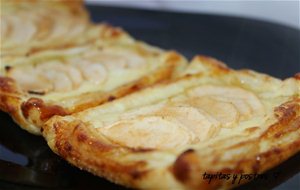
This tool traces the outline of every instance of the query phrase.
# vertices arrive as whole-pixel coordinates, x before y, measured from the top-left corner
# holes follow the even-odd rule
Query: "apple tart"
[[[172,78],[180,72],[186,65],[186,60],[180,55],[175,52],[162,50],[137,41],[132,42],[116,43],[109,41],[100,40],[87,45],[70,48],[58,53],[48,53],[44,51],[34,56],[22,59],[15,59],[15,62],[5,62],[1,70],[2,76],[0,76],[0,95],[1,101],[0,106],[1,110],[8,112],[21,127],[35,134],[40,134],[40,126],[53,115],[66,115],[113,100],[117,98],[138,90],[154,83]]]
[[[203,56],[197,56],[179,78],[171,81],[158,84],[110,102],[67,116],[53,116],[42,128],[42,133],[52,150],[72,164],[80,168],[119,184],[129,187],[145,189],[227,189],[250,181],[244,179],[236,181],[215,179],[207,180],[204,175],[218,175],[223,173],[230,177],[235,175],[252,174],[259,174],[279,164],[300,150],[300,84],[299,75],[283,80],[249,70],[233,70],[215,59]]]

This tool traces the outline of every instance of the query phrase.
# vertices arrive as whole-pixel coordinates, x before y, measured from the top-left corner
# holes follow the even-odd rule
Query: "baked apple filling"
[[[264,115],[265,111],[261,102],[253,93],[243,89],[235,87],[227,87],[208,85],[198,87],[189,89],[183,94],[170,98],[166,101],[151,105],[146,106],[130,111],[123,113],[118,117],[116,122],[112,121],[103,124],[103,127],[99,127],[100,132],[113,142],[122,146],[133,148],[166,149],[170,149],[182,146],[194,144],[209,140],[217,136],[222,128],[229,128],[238,127],[240,122],[255,115]]]
[[[101,50],[90,50],[84,53],[80,56],[64,58],[60,58],[49,60],[45,60],[36,64],[26,64],[18,65],[14,67],[10,67],[6,69],[6,75],[16,80],[23,90],[32,94],[38,94],[43,95],[52,92],[68,92],[71,90],[75,90],[87,83],[92,86],[100,86],[108,80],[109,76],[113,78],[113,74],[120,73],[127,73],[124,71],[133,70],[137,70],[146,66],[147,61],[138,54],[131,50],[126,50],[122,52],[114,51],[105,48]]]
[[[8,10],[1,15],[1,43],[3,49],[9,48],[13,48],[17,46],[26,44],[31,43],[39,43],[43,42],[44,44],[51,43],[57,40],[63,41],[68,40],[81,34],[89,27],[89,23],[86,16],[74,15],[70,12],[59,10],[61,9],[50,8],[46,6],[40,6],[39,9],[30,9],[30,12],[24,8],[24,10],[20,10],[15,12],[12,10],[10,11]],[[7,9],[12,8],[10,7],[6,7]]]

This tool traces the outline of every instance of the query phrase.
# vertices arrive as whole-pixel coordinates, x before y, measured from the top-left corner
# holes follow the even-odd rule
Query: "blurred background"
[[[87,4],[94,4],[111,6],[120,7],[130,7],[147,9],[156,10],[163,10],[181,12],[204,13],[208,13],[222,15],[230,15],[251,18],[273,22],[289,26],[300,29],[300,0],[294,0],[290,1],[284,0],[279,1],[271,0],[217,0],[219,1],[213,0],[155,0],[86,0]]]

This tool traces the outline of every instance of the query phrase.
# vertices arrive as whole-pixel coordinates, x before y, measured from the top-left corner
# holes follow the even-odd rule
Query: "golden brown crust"
[[[40,133],[39,129],[37,128],[27,120],[24,118],[21,110],[20,107],[23,101],[22,97],[25,95],[22,92],[18,87],[13,79],[6,77],[4,77],[0,76],[0,110],[1,110],[10,114],[14,121],[20,125],[21,126],[26,126],[26,129],[30,131],[34,134],[36,134]]]
[[[300,80],[300,73],[296,73],[294,77],[296,80]]]
[[[182,77],[171,82],[160,84],[107,104],[67,117],[54,117],[43,126],[43,134],[52,150],[74,165],[78,167],[104,177],[116,183],[135,188],[150,189],[164,188],[169,189],[229,189],[248,182],[251,180],[237,178],[234,182],[232,177],[228,180],[211,180],[203,179],[203,173],[214,174],[222,173],[231,175],[252,174],[260,174],[284,161],[296,153],[300,151],[300,107],[299,84],[297,80],[291,78],[283,81],[247,70],[235,71],[228,68],[213,59],[201,56],[203,57],[196,57]],[[165,93],[176,87],[182,85],[184,81],[192,83],[196,82],[200,86],[207,83],[226,85],[230,84],[255,92],[264,102],[278,101],[278,97],[282,99],[281,103],[272,103],[272,109],[267,113],[268,119],[260,125],[254,124],[236,134],[234,128],[229,136],[219,137],[202,143],[184,147],[185,148],[155,149],[131,148],[113,142],[101,129],[100,123],[102,119],[93,120],[92,115],[110,112],[114,112],[116,106],[124,106],[133,99],[140,101],[139,96],[148,99],[147,94],[158,97],[157,90],[166,88]],[[251,84],[258,79],[260,84]],[[154,104],[155,100],[149,99],[150,104]],[[119,169],[114,168],[111,164],[118,165]],[[138,103],[130,108],[139,107]],[[134,169],[127,168],[129,163]],[[207,77],[209,80],[202,79]],[[283,93],[278,95],[275,93]]]
[[[63,116],[69,114],[60,106],[56,105],[52,105],[46,106],[42,99],[36,98],[31,98],[24,102],[22,103],[21,108],[23,116],[27,119],[30,117],[32,117],[31,114],[31,112],[38,111],[39,113],[38,119],[42,121],[40,122],[44,122],[46,121],[54,115],[59,115]],[[34,122],[37,123],[39,122]]]
[[[127,181],[128,186],[132,186],[135,180],[141,179],[144,175],[147,175],[147,170],[143,169],[146,163],[144,161],[134,162],[125,164],[121,164],[112,160],[105,158],[109,155],[117,154],[122,155],[122,149],[104,142],[106,141],[100,136],[95,136],[95,132],[91,129],[86,127],[83,123],[75,121],[66,127],[63,123],[56,123],[53,129],[56,135],[55,145],[54,146],[56,150],[63,158],[68,159],[72,158],[72,163],[80,168],[87,170],[97,175],[104,176],[108,177],[111,180],[116,182],[121,181]],[[106,157],[103,159],[99,160],[98,157]],[[86,158],[85,156],[88,152],[89,156]],[[44,130],[48,130],[46,127]]]

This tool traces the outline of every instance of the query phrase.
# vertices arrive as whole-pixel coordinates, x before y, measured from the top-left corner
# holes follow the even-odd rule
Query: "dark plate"
[[[137,10],[125,8],[117,8],[94,6],[89,6],[94,21],[105,21],[116,26],[121,26],[136,38],[166,49],[175,49],[189,58],[197,54],[203,54],[215,57],[225,62],[231,67],[236,69],[243,68],[248,68],[262,72],[281,78],[289,77],[300,71],[300,30],[276,24],[256,20],[233,17],[202,14],[187,14],[153,11]],[[0,189],[120,189],[125,188],[117,186],[101,178],[92,175],[71,166],[51,152],[42,138],[34,136],[20,129],[10,118],[7,114],[0,112]],[[256,180],[237,189],[264,189],[291,190],[300,189],[300,153],[265,174],[269,180]]]

